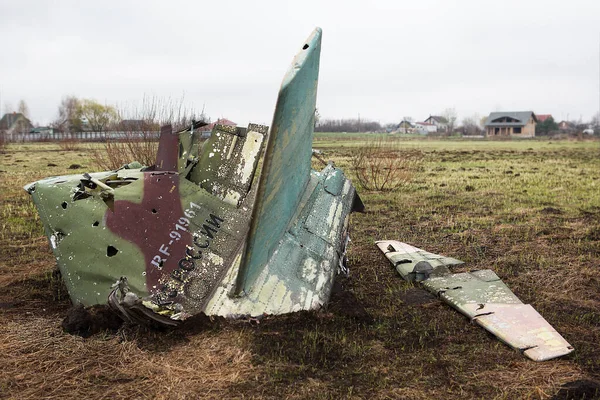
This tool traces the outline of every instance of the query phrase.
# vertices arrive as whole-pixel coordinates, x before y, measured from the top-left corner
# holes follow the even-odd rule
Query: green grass
[[[0,285],[0,322],[5,340],[1,348],[7,356],[0,363],[0,393],[3,397],[38,398],[44,395],[58,397],[169,398],[187,397],[286,398],[480,398],[484,399],[549,398],[560,393],[562,385],[576,382],[575,399],[600,382],[600,141],[553,141],[545,139],[511,141],[423,140],[396,137],[399,158],[403,151],[420,151],[424,157],[410,184],[395,192],[371,192],[358,189],[367,209],[365,213],[351,215],[350,277],[339,280],[343,289],[334,294],[327,310],[264,318],[259,325],[221,320],[195,319],[172,331],[160,332],[138,327],[125,327],[117,334],[99,334],[85,340],[62,333],[59,325],[69,303],[53,272],[54,260],[27,194],[21,188],[25,183],[47,176],[80,172],[67,169],[71,164],[92,165],[85,150],[65,152],[52,145],[11,145],[0,157]],[[375,240],[396,239],[467,262],[456,270],[493,269],[524,302],[532,304],[577,350],[565,358],[542,363],[531,362],[417,287],[402,281],[374,245]],[[370,135],[317,134],[314,146],[350,174],[349,157]]]

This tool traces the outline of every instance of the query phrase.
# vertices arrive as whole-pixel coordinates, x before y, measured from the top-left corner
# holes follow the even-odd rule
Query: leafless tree
[[[452,134],[454,130],[457,118],[457,114],[454,108],[448,108],[443,112],[442,116],[447,120],[448,132],[448,134]]]
[[[80,103],[79,99],[74,96],[65,96],[61,101],[61,103],[58,108],[58,115],[55,121],[51,123],[54,128],[65,132],[80,130],[81,126],[81,122],[77,120],[77,112]]]
[[[4,114],[9,114],[14,112],[15,111],[13,105],[9,102],[5,102],[4,105]]]
[[[18,104],[18,112],[22,114],[27,118],[30,118],[29,109],[29,108],[25,100],[21,99]]]
[[[600,112],[597,112],[592,118],[590,124],[594,127],[600,127]]]
[[[481,128],[480,124],[481,122],[481,118],[479,114],[475,114],[469,117],[465,117],[462,121],[462,126],[465,134],[470,135],[477,135],[481,133]]]
[[[145,96],[141,104],[121,106],[118,107],[119,123],[113,124],[112,128],[121,133],[121,137],[117,139],[107,139],[101,148],[95,147],[91,149],[93,163],[102,169],[114,169],[132,161],[137,161],[145,165],[151,165],[155,160],[158,146],[157,135],[161,125],[171,124],[174,131],[190,127],[192,121],[209,121],[203,110],[199,112],[185,105],[183,100],[164,99]]]

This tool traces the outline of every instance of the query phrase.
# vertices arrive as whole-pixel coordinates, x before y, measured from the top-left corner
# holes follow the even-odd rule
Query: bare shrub
[[[155,162],[158,145],[158,139],[156,135],[144,134],[142,131],[139,135],[132,132],[126,132],[124,138],[114,139],[108,139],[99,147],[95,147],[91,148],[91,158],[93,163],[98,167],[105,170],[113,170],[133,161],[137,161],[143,165],[150,166]]]
[[[66,151],[75,151],[79,149],[80,143],[76,138],[70,137],[65,137],[58,141],[58,144],[61,150]]]
[[[108,136],[102,146],[91,148],[91,159],[96,166],[102,169],[113,170],[133,161],[137,161],[143,165],[150,166],[155,162],[158,145],[160,126],[167,124],[171,124],[174,130],[180,130],[190,126],[193,120],[205,120],[204,112],[196,113],[193,109],[184,106],[183,98],[179,100],[168,99],[164,100],[153,97],[144,97],[141,106],[123,106],[119,107],[120,122],[110,128],[116,135]]]
[[[365,190],[384,191],[393,191],[409,183],[412,179],[415,173],[422,161],[422,153],[418,151],[400,151],[398,144],[392,141],[379,138],[367,141],[364,145],[357,147],[351,158],[351,167],[360,186]]]

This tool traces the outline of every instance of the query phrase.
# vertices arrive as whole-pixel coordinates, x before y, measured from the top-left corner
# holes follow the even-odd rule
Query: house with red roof
[[[536,114],[537,119],[539,123],[541,123],[550,118],[554,119],[553,118],[551,114]]]

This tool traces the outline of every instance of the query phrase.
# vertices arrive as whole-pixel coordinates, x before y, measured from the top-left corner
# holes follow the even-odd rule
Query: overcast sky
[[[224,1],[26,1],[0,0],[0,111],[23,98],[29,106],[32,120],[44,125],[54,119],[62,96],[73,95],[131,108],[145,97],[184,99],[188,107],[203,108],[213,120],[224,116],[242,125],[251,122],[270,124],[279,85],[292,59],[314,27],[320,26],[323,30],[318,106],[322,118],[367,118],[385,123],[400,121],[405,115],[420,121],[453,106],[460,119],[477,113],[483,117],[491,111],[531,110],[540,114],[553,114],[556,119],[590,119],[599,109],[600,0],[590,0],[414,1]]]

